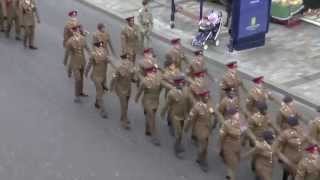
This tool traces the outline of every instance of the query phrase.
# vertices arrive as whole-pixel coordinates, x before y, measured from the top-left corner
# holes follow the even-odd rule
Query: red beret
[[[180,43],[180,38],[176,38],[171,40],[171,44],[174,44],[172,45]]]
[[[78,13],[78,11],[74,10],[73,10],[69,12],[68,15],[68,16],[72,17],[76,17]]]
[[[151,73],[153,73],[157,71],[157,68],[153,66],[153,67],[148,68],[144,69],[144,70],[146,74]]]
[[[225,65],[230,69],[233,69],[237,67],[237,62],[235,61],[233,61]]]
[[[134,19],[134,16],[130,16],[132,17],[127,17],[126,19],[128,22],[132,19]]]
[[[153,49],[151,48],[148,48],[144,49],[144,54],[153,52]]]
[[[205,75],[205,71],[198,71],[200,72],[196,72],[192,74],[194,77],[204,77]]]
[[[201,91],[196,95],[203,97],[208,96],[210,92],[207,90],[203,90],[205,91]]]
[[[203,50],[198,50],[193,53],[197,56],[202,55],[203,55]]]
[[[259,84],[263,82],[264,77],[262,76],[258,77],[257,77],[252,80],[255,84]]]
[[[313,144],[311,145],[309,145],[305,150],[310,153],[315,153],[320,151],[319,147],[317,145]]]

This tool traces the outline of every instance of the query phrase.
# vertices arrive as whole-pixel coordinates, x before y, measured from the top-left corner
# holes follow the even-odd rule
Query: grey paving
[[[158,123],[161,135],[162,147],[158,148],[152,146],[143,134],[144,121],[142,110],[139,105],[131,103],[129,116],[133,124],[133,130],[129,132],[124,131],[119,128],[119,104],[115,96],[107,95],[105,98],[110,116],[107,120],[101,119],[93,108],[94,96],[94,88],[90,80],[86,80],[86,90],[90,96],[83,104],[77,105],[72,102],[73,94],[73,81],[67,78],[65,70],[62,64],[63,57],[62,40],[63,27],[67,12],[72,9],[78,9],[80,13],[79,18],[86,29],[92,33],[97,22],[105,22],[119,53],[119,32],[122,24],[112,17],[106,15],[73,1],[49,0],[51,1],[40,1],[39,5],[42,21],[38,28],[37,43],[40,49],[36,51],[31,51],[24,49],[21,43],[4,38],[3,34],[0,35],[0,115],[0,179],[11,180],[99,180],[105,179],[112,180],[178,180],[198,180],[221,179],[225,176],[225,170],[218,155],[216,144],[217,130],[213,133],[210,145],[209,157],[210,171],[206,174],[200,171],[194,162],[196,150],[186,139],[187,154],[185,160],[177,160],[173,155],[172,148],[173,140],[168,134],[165,123],[159,119]],[[249,169],[248,161],[244,160],[239,171],[239,179],[254,179]],[[163,54],[169,46],[161,41],[155,40],[154,45],[161,62],[163,58]],[[223,69],[213,66],[208,67],[218,79],[222,75]],[[315,115],[310,108],[300,105],[302,111],[310,118]],[[214,99],[218,99],[218,94],[215,88],[218,84],[213,84],[212,92]],[[279,171],[276,171],[274,179],[279,179]],[[272,106],[270,110],[274,111],[278,107]]]

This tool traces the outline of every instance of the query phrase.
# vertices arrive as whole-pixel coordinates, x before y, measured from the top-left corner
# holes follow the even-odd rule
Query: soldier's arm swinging
[[[94,59],[91,57],[89,60],[89,61],[86,66],[85,71],[85,77],[88,77],[88,75],[91,69],[94,62]]]
[[[108,40],[108,44],[109,48],[112,53],[115,58],[116,56],[116,54],[111,42],[111,40]]]
[[[125,31],[123,30],[121,33],[120,37],[121,41],[121,47],[122,51],[121,49],[122,53],[122,54],[126,53],[127,49],[126,51],[126,45],[127,39]]]
[[[144,90],[144,84],[141,84],[139,88],[135,98],[135,102],[138,103],[141,95],[142,95],[142,94]]]
[[[68,63],[69,58],[70,54],[70,50],[71,52],[69,45],[67,45],[65,49],[65,54],[63,64],[66,66]]]
[[[168,96],[167,100],[164,107],[162,108],[161,113],[161,119],[165,120],[163,119],[165,119],[165,115],[170,108],[171,108],[172,102],[171,98]]]

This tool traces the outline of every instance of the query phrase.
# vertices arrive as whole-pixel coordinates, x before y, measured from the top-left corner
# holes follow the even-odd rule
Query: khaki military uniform
[[[119,67],[117,68],[110,85],[111,89],[115,91],[117,96],[118,96],[120,103],[121,111],[121,115],[120,120],[123,127],[127,128],[129,124],[127,113],[128,111],[128,105],[131,94],[132,89],[131,86],[132,81],[135,81],[135,73],[136,73],[134,68],[131,68],[135,65],[132,62],[127,59],[126,59],[121,62],[121,63]]]
[[[86,74],[93,68],[91,75],[91,78],[95,85],[96,89],[96,104],[104,113],[105,109],[103,98],[104,92],[106,88],[107,74],[108,64],[110,63],[110,59],[109,58],[106,50],[102,46],[101,48],[95,47],[92,52],[91,57],[88,64],[86,68]]]
[[[303,130],[302,127],[298,126],[296,127],[287,129],[282,132],[277,140],[277,145],[280,152],[286,156],[289,161],[290,162],[294,165],[297,165],[302,158],[303,156],[304,145],[306,141],[306,139],[303,134]],[[285,164],[284,164],[284,169],[287,171],[294,177],[296,173],[294,168]]]
[[[158,68],[157,59],[153,58],[154,57],[146,58],[144,57],[142,61],[140,62],[139,63],[139,76],[144,77],[146,76],[145,70],[150,67],[153,67]]]
[[[221,83],[220,86],[221,90],[220,99],[221,101],[226,95],[224,89],[228,88],[232,88],[235,92],[238,97],[240,97],[239,94],[239,89],[242,84],[242,82],[240,78],[237,73],[235,73],[227,72],[223,78]]]
[[[249,119],[248,127],[253,133],[257,139],[257,140],[262,141],[263,139],[263,134],[265,131],[269,131],[269,130],[273,131],[274,129],[274,128],[269,116],[268,115],[264,115],[259,112],[253,114]]]
[[[228,119],[227,113],[228,109],[235,108],[239,110],[240,108],[240,102],[239,97],[234,96],[233,98],[228,98],[230,97],[225,96],[221,101],[219,104],[218,109],[221,114],[226,119]]]
[[[148,10],[150,9],[144,10],[147,8],[145,7],[139,10],[138,20],[140,25],[141,35],[142,49],[147,48],[145,47],[150,47],[151,43],[151,34],[153,26],[153,18],[152,13]]]
[[[277,124],[279,126],[281,130],[284,130],[288,128],[289,126],[287,122],[289,117],[292,116],[290,117],[296,116],[300,117],[300,115],[294,108],[290,107],[285,104],[283,104],[276,118]]]
[[[63,47],[67,46],[66,45],[66,41],[67,42],[69,38],[73,36],[72,28],[80,25],[77,19],[75,18],[70,18],[66,23],[64,28],[63,43]]]
[[[235,180],[235,176],[234,174],[239,165],[240,161],[241,143],[241,136],[242,132],[241,131],[240,120],[234,119],[230,119],[230,118],[223,122],[224,123],[220,130],[221,153],[223,160],[227,167],[228,171],[228,175],[229,175],[231,180]]]
[[[75,80],[75,96],[78,97],[82,94],[83,94],[83,80],[84,70],[86,63],[84,49],[88,48],[86,44],[85,37],[83,36],[79,33],[76,33],[67,41],[65,50],[66,49],[64,62],[65,66],[68,62],[69,57],[70,61],[69,65],[72,70]]]
[[[122,30],[121,35],[121,40],[122,54],[126,54],[129,56],[128,59],[134,62],[135,62],[138,49],[139,45],[139,31],[137,26],[135,24],[132,28],[128,25]]]
[[[106,50],[109,56],[109,54],[108,45],[111,44],[110,41],[110,36],[108,32],[107,32],[98,31],[94,33],[92,39],[92,43],[93,45],[99,42],[103,42],[103,45],[102,45]]]
[[[259,87],[255,87],[250,90],[249,95],[246,101],[246,107],[249,112],[249,113],[253,114],[257,112],[258,111],[256,107],[256,103],[259,102],[266,102],[269,97],[268,92],[267,92],[263,89]]]
[[[190,119],[191,123],[194,128],[194,133],[196,137],[199,147],[197,160],[201,162],[202,160],[202,162],[207,160],[207,151],[209,139],[214,123],[215,118],[214,120],[215,115],[214,108],[210,103],[206,103],[198,101],[195,105],[194,105],[190,112]]]
[[[319,117],[317,118],[312,121],[311,121],[309,126],[310,128],[310,132],[309,136],[315,141],[317,141],[314,143],[320,145],[320,119]]]
[[[6,34],[9,38],[10,31],[14,23],[15,27],[16,37],[19,38],[20,34],[20,26],[19,11],[20,13],[19,6],[19,1],[21,0],[1,0],[1,4],[3,15],[3,16],[7,17],[7,21]]]
[[[308,157],[304,157],[299,163],[297,169],[297,173],[295,177],[295,180],[320,180],[320,160],[319,158],[314,160],[315,159],[311,159]]]
[[[22,0],[21,6],[22,14],[22,24],[25,28],[25,32],[24,43],[26,47],[28,42],[29,44],[29,46],[34,46],[34,39],[35,33],[36,19],[36,17],[39,22],[39,18],[35,2],[34,0]]]
[[[194,58],[191,62],[188,69],[187,70],[187,75],[191,78],[193,79],[198,77],[203,76],[204,73],[206,73],[205,62],[204,64],[203,58],[195,57]]]
[[[182,63],[188,64],[189,63],[187,58],[182,50],[179,50],[175,48],[172,48],[166,55],[166,59],[171,59],[179,70],[182,71]]]

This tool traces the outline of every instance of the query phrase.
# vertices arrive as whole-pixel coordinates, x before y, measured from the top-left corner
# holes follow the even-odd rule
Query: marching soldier
[[[143,3],[142,1],[143,8],[140,9],[139,12],[138,18],[140,26],[141,34],[142,49],[147,48],[149,48],[151,44],[151,34],[153,27],[153,18],[152,14],[148,8],[148,0],[143,0]]]
[[[214,81],[213,77],[209,73],[206,68],[206,66],[205,62],[203,58],[204,58],[203,54],[203,50],[198,50],[194,52],[194,56],[195,55],[190,64],[187,70],[187,75],[192,79],[196,78],[203,77],[207,76],[211,81]]]
[[[86,63],[84,49],[88,49],[85,39],[85,38],[80,32],[79,26],[77,27],[72,28],[72,30],[74,34],[73,35],[66,43],[64,62],[65,67],[68,63],[70,57],[70,61],[69,66],[71,68],[73,75],[74,73],[75,85],[75,97],[74,102],[76,103],[80,103],[81,101],[80,97],[85,97],[89,96],[85,94],[83,92],[83,78],[84,70]]]
[[[106,85],[107,77],[108,64],[112,64],[111,60],[109,59],[108,54],[104,46],[102,41],[96,43],[95,46],[92,51],[91,58],[90,58],[85,70],[85,76],[88,77],[88,75],[92,67],[91,80],[95,83],[96,91],[96,96],[95,107],[100,110],[100,114],[102,118],[106,118],[108,117],[107,113],[105,109],[103,97],[105,91],[109,90],[108,89]]]
[[[220,130],[220,141],[221,149],[220,154],[224,162],[227,167],[227,174],[226,179],[231,180],[235,180],[235,173],[238,167],[240,162],[241,140],[241,136],[242,132],[240,120],[240,115],[237,109],[233,108],[229,109],[228,109],[227,113],[229,118],[225,120]]]
[[[261,77],[254,78],[252,81],[256,84],[255,85],[249,92],[248,97],[246,101],[246,107],[248,112],[252,114],[256,113],[258,111],[257,108],[256,103],[259,102],[263,102],[267,103],[267,99],[272,100],[277,102],[277,104],[281,104],[280,103],[276,101],[276,99],[272,97],[271,92],[268,92],[263,86],[263,76],[259,76]]]
[[[238,96],[236,96],[236,92],[231,88],[226,88],[225,91],[226,95],[220,102],[218,106],[218,110],[221,115],[226,119],[228,118],[228,112],[227,114],[228,109],[235,108],[240,111],[240,101]]]
[[[22,13],[22,25],[24,26],[25,30],[24,41],[24,45],[25,47],[29,46],[29,48],[34,50],[38,48],[36,46],[35,48],[34,41],[35,32],[36,18],[39,25],[40,21],[40,20],[35,2],[34,0],[23,0],[21,5]]]
[[[230,88],[234,89],[237,96],[240,97],[239,90],[240,86],[245,92],[247,92],[246,87],[245,89],[244,85],[237,72],[237,63],[238,62],[235,61],[231,62],[226,65],[228,69],[227,73],[224,76],[220,85],[221,90],[220,99],[221,101],[226,94],[225,91],[225,89]]]
[[[190,101],[190,95],[185,85],[185,78],[183,74],[178,74],[173,79],[175,88],[171,89],[168,94],[165,106],[162,110],[161,115],[162,119],[164,119],[166,111],[167,113],[168,111],[168,115],[173,125],[175,137],[174,151],[176,156],[179,158],[182,158],[181,153],[185,151],[182,145],[183,128],[184,128],[185,121],[189,111]]]
[[[319,146],[320,146],[320,117],[316,117],[315,119],[311,121],[309,125],[310,131],[309,137],[311,138],[313,142],[311,143],[316,144]],[[320,108],[316,111],[320,112]]]
[[[144,71],[150,67],[150,66],[154,66],[157,70],[159,68],[157,62],[156,58],[154,57],[153,50],[152,48],[146,48],[148,49],[144,49],[144,55],[143,60],[139,62],[139,66],[140,76],[145,77],[146,75],[146,71]]]
[[[129,100],[131,96],[131,83],[136,81],[137,80],[135,75],[136,73],[135,71],[133,62],[127,59],[127,55],[125,54],[121,56],[122,60],[120,66],[116,68],[116,71],[111,81],[110,88],[111,88],[111,92],[114,91],[118,97],[120,102],[121,111],[121,115],[120,119],[122,127],[127,130],[131,129],[130,128],[130,122],[127,115],[128,110],[128,106]]]
[[[170,59],[171,60],[175,63],[177,68],[181,71],[182,71],[182,63],[189,64],[188,60],[184,53],[182,49],[181,40],[178,38],[171,40],[171,43],[173,46],[170,50],[166,55],[166,59]]]
[[[157,130],[156,125],[156,113],[158,109],[159,103],[159,97],[161,92],[163,88],[171,88],[171,86],[167,85],[162,79],[161,74],[158,73],[157,68],[152,65],[150,67],[145,69],[146,76],[142,79],[142,83],[140,86],[135,99],[135,102],[138,103],[141,95],[143,94],[142,103],[144,111],[146,118],[146,122],[145,133],[147,136],[151,136],[151,141],[154,145],[159,146],[160,146],[160,142],[158,138]]]
[[[303,156],[303,152],[302,154],[303,147],[307,141],[306,135],[305,137],[303,133],[303,129],[299,124],[299,122],[296,116],[290,116],[287,121],[288,125],[289,125],[288,128],[283,131],[282,132],[278,138],[276,144],[277,142],[277,147],[280,152],[286,156],[286,158],[295,166],[291,166],[287,164],[283,163],[283,180],[287,180],[290,175],[293,179],[295,177],[296,173],[296,169],[295,165],[297,165],[302,158]]]
[[[126,19],[128,23],[121,32],[121,40],[122,54],[127,54],[129,59],[130,60],[134,62],[135,62],[136,58],[136,54],[138,49],[139,43],[139,31],[137,25],[135,25],[134,21],[134,17],[128,17]]]
[[[281,103],[281,107],[279,113],[278,111],[277,120],[277,125],[280,127],[281,131],[286,129],[288,126],[287,122],[288,122],[289,117],[303,118],[302,117],[302,116],[297,110],[294,105],[294,101],[293,101],[292,97],[288,96],[285,96],[283,99],[283,103]]]
[[[66,45],[66,41],[67,42],[69,38],[73,36],[73,33],[72,28],[76,27],[80,25],[77,19],[78,12],[75,10],[68,12],[68,16],[70,17],[66,23],[64,28],[63,43],[63,47],[67,46]]]
[[[105,25],[101,23],[100,22],[97,26],[97,32],[94,33],[92,39],[93,45],[98,42],[103,42],[103,46],[106,50],[107,54],[110,55],[110,52],[111,51],[114,56],[115,54],[115,52],[111,42],[110,35],[105,29]],[[110,50],[109,52],[109,48]]]
[[[15,27],[15,30],[16,40],[20,40],[20,30],[19,7],[19,0],[1,0],[1,5],[3,9],[3,14],[6,20],[6,26],[7,24],[6,31],[6,36],[9,38],[11,30],[13,26],[14,23]]]
[[[315,145],[311,145],[305,150],[307,151],[307,155],[300,161],[297,168],[297,172],[295,178],[295,180],[319,180],[320,178],[320,160],[319,155],[320,151],[319,146]]]
[[[192,109],[191,110],[189,115],[189,119],[187,122],[185,130],[186,132],[191,128],[189,127],[194,127],[194,133],[196,137],[198,145],[198,156],[196,161],[204,172],[208,172],[207,156],[207,152],[209,140],[210,135],[213,128],[215,128],[216,124],[217,117],[214,108],[210,102],[210,97],[208,88],[204,86],[201,86],[196,92],[197,97],[198,95],[199,101],[194,104]]]

